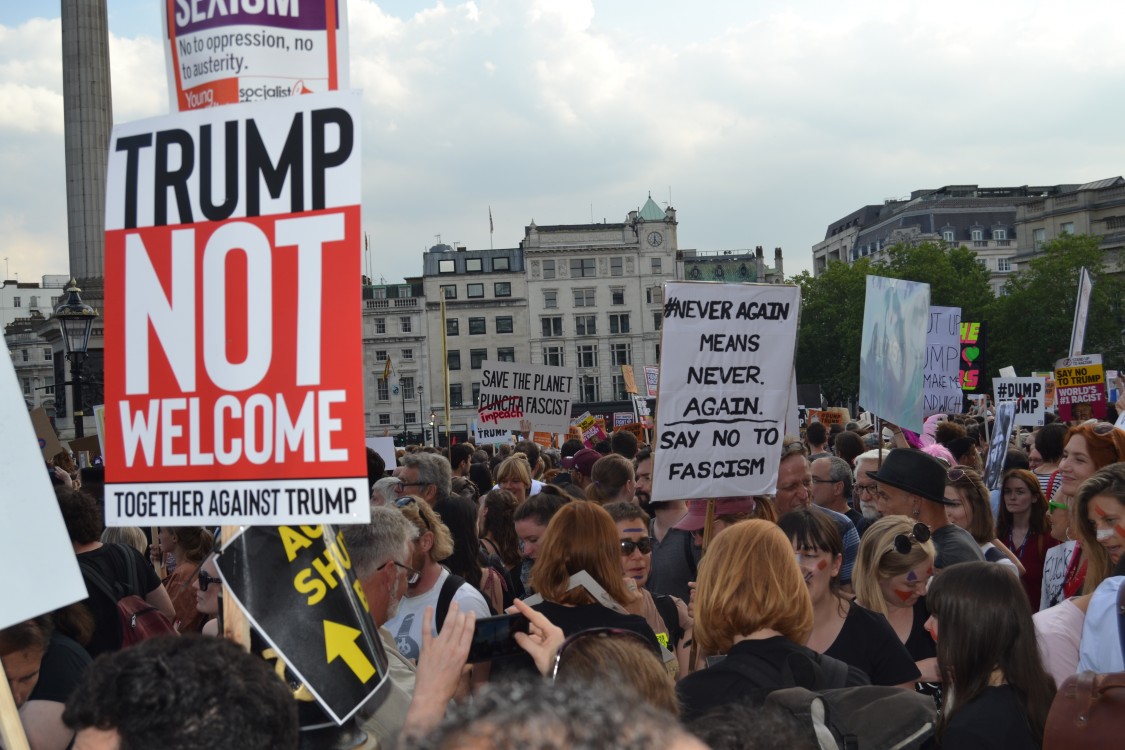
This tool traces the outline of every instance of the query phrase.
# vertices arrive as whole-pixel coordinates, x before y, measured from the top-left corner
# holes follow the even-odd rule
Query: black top
[[[117,544],[105,544],[99,548],[79,555],[80,569],[89,565],[111,584],[117,582],[128,583],[128,571],[125,555],[135,556],[137,574],[140,578],[141,590],[132,592],[143,598],[160,586],[161,582],[150,562],[133,547]],[[83,576],[90,596],[82,602],[92,613],[95,623],[95,630],[87,650],[92,657],[121,648],[122,638],[116,600],[109,600],[83,570]]]
[[[936,551],[935,567],[940,570],[947,568],[955,564],[963,562],[984,561],[984,557],[979,545],[968,531],[953,524],[949,524],[933,531],[931,538]]]
[[[68,637],[56,632],[52,636],[42,659],[38,682],[28,697],[29,701],[41,700],[65,703],[81,677],[86,667],[93,660],[80,644]]]
[[[688,583],[695,580],[702,551],[694,543],[690,532],[677,529],[670,529],[661,542],[653,547],[650,575],[645,587],[654,595],[669,595],[677,597],[686,602],[690,600],[690,590]]]
[[[687,723],[718,706],[745,701],[759,704],[770,691],[790,687],[804,687],[811,690],[825,689],[825,685],[818,685],[810,672],[791,669],[796,685],[785,684],[783,673],[790,656],[803,655],[813,662],[826,658],[782,636],[775,636],[767,639],[741,641],[733,645],[722,663],[687,675],[676,686],[677,695],[682,707],[681,721]],[[865,674],[853,668],[849,668],[845,686],[857,686],[869,684]],[[747,676],[729,668],[735,664],[742,665],[756,675],[754,682]]]
[[[852,522],[855,527],[857,532],[861,537],[867,529],[870,523],[859,510],[849,507],[845,514]]]
[[[1010,685],[987,687],[973,700],[955,711],[949,718],[949,722],[941,736],[941,747],[948,750],[1038,750],[1027,718],[1018,695]]]
[[[853,602],[850,607],[842,628],[836,639],[824,653],[859,669],[867,674],[873,685],[894,686],[918,681],[920,674],[914,660],[883,615],[864,608]]]
[[[925,597],[920,597],[913,608],[913,619],[911,631],[905,645],[907,651],[912,659],[916,662],[936,656],[936,645],[929,633],[925,630],[924,625],[929,617],[929,612],[926,604]],[[923,683],[916,683],[917,691],[933,698],[937,707],[941,708],[941,683]]]
[[[608,627],[628,630],[636,632],[644,637],[659,651],[661,646],[655,634],[644,618],[637,615],[623,614],[598,604],[570,606],[544,601],[532,608],[543,614],[567,636],[587,629]]]

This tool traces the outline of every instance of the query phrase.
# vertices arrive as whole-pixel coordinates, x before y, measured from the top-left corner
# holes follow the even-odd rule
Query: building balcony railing
[[[393,310],[415,309],[419,308],[419,298],[415,297],[408,297],[404,298],[380,299],[365,300],[365,309],[370,310]]]

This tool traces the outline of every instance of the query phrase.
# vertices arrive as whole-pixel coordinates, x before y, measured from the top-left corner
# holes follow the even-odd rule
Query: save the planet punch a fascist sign
[[[363,422],[360,290],[360,189],[359,94],[336,93],[197,111],[116,126],[111,142],[106,209],[106,297],[116,303],[106,307],[106,521],[111,526],[357,522],[369,519]]]
[[[800,295],[797,286],[675,282],[666,284],[660,370],[660,388],[652,502],[675,499],[771,494],[774,490],[793,373],[793,358]]]

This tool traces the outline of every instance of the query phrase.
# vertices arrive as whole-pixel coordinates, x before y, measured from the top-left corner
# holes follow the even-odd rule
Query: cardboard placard
[[[1016,402],[1008,401],[996,406],[992,432],[990,438],[985,470],[985,482],[990,490],[999,489],[1003,473],[1003,466],[1006,456],[1010,437],[1015,421]]]
[[[360,288],[338,280],[352,278],[360,265],[360,94],[354,92],[311,95],[267,102],[194,111],[115,126],[107,172],[105,294],[118,303],[105,309],[105,394],[106,524],[116,526],[363,522],[369,518],[365,456]],[[175,189],[160,187],[165,159],[179,165]],[[210,141],[219,130],[231,133],[220,148]],[[218,207],[213,185],[229,186]],[[210,165],[197,163],[214,150]]]
[[[935,414],[958,413],[962,410],[963,396],[960,383],[960,325],[961,309],[957,307],[930,306],[929,313],[925,363],[924,370],[923,415],[927,417]]]
[[[1107,413],[1107,391],[1101,354],[1092,354],[1060,359],[1055,364],[1055,391],[1059,417],[1065,421],[1075,420],[1082,421],[1092,418],[1104,419]]]
[[[569,428],[572,396],[576,374],[575,368],[494,361],[489,360],[483,363],[477,421],[481,427],[491,427],[528,432],[528,423],[541,431],[562,432]]]
[[[41,452],[44,460],[50,460],[64,450],[46,412],[41,406],[30,412],[30,419],[34,429],[35,441]]]
[[[652,501],[773,493],[793,384],[793,359],[800,294],[799,287],[783,285],[671,282],[666,285],[661,363],[661,392],[657,417],[658,450],[654,454]]]
[[[997,405],[1010,401],[1015,403],[1015,426],[1042,426],[1045,420],[1046,404],[1045,394],[1046,388],[1045,379],[1037,377],[1002,377],[993,379],[994,401]]]
[[[905,429],[921,434],[923,427],[923,392],[927,334],[930,306],[930,289],[928,284],[867,275],[861,352],[860,403],[864,409]]]

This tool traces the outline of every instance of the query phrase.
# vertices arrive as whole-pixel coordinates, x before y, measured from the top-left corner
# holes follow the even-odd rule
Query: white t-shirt
[[[1078,672],[1091,671],[1102,673],[1125,671],[1125,662],[1120,645],[1116,601],[1119,589],[1125,582],[1124,576],[1106,578],[1096,589],[1089,602],[1082,632]]]
[[[442,572],[432,588],[425,593],[414,597],[404,596],[400,603],[396,616],[388,621],[384,626],[392,635],[400,653],[405,657],[417,661],[421,646],[422,623],[426,607],[432,607],[436,611],[442,585],[451,573],[443,567]],[[451,603],[457,603],[462,612],[472,611],[476,613],[478,619],[492,615],[482,594],[471,585],[467,583],[456,590]],[[433,630],[434,636],[438,632],[435,626]]]

